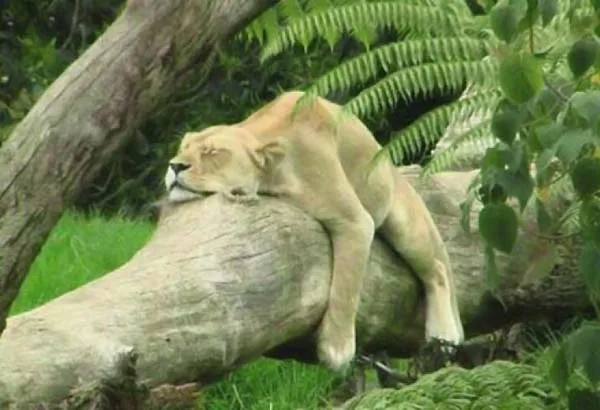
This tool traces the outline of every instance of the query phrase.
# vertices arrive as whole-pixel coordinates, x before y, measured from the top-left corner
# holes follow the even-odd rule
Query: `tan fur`
[[[299,207],[322,223],[330,235],[333,249],[333,269],[328,306],[318,329],[318,353],[320,360],[334,370],[348,364],[355,354],[355,321],[362,278],[365,274],[374,233],[377,228],[389,243],[402,255],[422,281],[426,292],[426,339],[437,338],[460,344],[463,339],[463,330],[458,311],[449,259],[440,235],[423,201],[412,187],[388,161],[382,161],[370,173],[366,172],[371,160],[381,147],[363,123],[356,117],[339,117],[340,106],[321,98],[315,103],[299,111],[293,119],[291,114],[295,103],[302,96],[302,92],[287,92],[243,121],[229,126],[217,126],[184,135],[178,155],[172,159],[165,181],[171,202],[191,200],[213,193],[222,193],[233,199],[256,201],[260,194],[275,195]],[[177,166],[185,169],[176,174],[171,168]]]

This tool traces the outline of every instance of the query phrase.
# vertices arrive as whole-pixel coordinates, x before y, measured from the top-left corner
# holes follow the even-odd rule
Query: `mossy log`
[[[273,198],[263,198],[257,205],[232,203],[217,195],[201,201],[188,203],[163,214],[151,239],[129,262],[107,275],[31,311],[11,317],[0,341],[0,408],[43,402],[56,403],[65,400],[76,388],[129,375],[137,385],[151,388],[164,384],[207,383],[262,355],[314,361],[314,332],[327,302],[331,265],[330,240],[321,225],[300,210]],[[459,225],[459,207],[473,173],[450,172],[439,174],[428,180],[417,180],[418,167],[402,168],[424,198],[447,243],[455,275],[461,312],[468,336],[490,331],[523,319],[576,311],[589,305],[582,285],[573,274],[575,253],[563,246],[552,273],[540,281],[527,276],[533,261],[539,259],[542,240],[524,228],[513,255],[499,256],[499,290],[504,306],[489,294],[484,276],[482,242],[476,233],[467,236]],[[357,327],[358,343],[365,352],[384,350],[395,356],[412,355],[423,344],[423,299],[421,286],[402,259],[377,237],[362,291]],[[472,212],[472,224],[476,223],[477,206]]]

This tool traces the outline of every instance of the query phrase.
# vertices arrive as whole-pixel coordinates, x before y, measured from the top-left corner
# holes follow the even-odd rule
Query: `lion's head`
[[[200,132],[192,132],[184,135],[177,153],[170,161],[165,178],[165,183],[168,194],[168,200],[172,202],[180,202],[204,197],[219,192],[237,193],[245,195],[255,195],[265,174],[274,164],[277,158],[281,156],[282,150],[279,142],[272,142],[261,145],[254,136],[242,128],[233,126],[215,126]]]

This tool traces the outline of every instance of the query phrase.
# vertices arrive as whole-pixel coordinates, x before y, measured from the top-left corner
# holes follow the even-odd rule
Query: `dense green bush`
[[[107,23],[114,19],[124,1],[120,0],[108,0],[100,2],[85,0],[68,1],[64,0],[7,0],[3,2],[0,17],[0,90],[0,143],[4,140],[12,128],[25,114],[49,84],[80,54],[94,41],[104,29]]]

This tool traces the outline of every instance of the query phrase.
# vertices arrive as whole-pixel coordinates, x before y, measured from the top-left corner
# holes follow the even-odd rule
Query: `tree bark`
[[[277,0],[168,0],[129,0],[127,8],[99,39],[50,86],[0,149],[0,281],[0,334],[4,328],[4,320],[34,258],[65,207],[90,180],[106,161],[125,144],[135,128],[175,87],[193,69],[204,68],[218,43],[233,34],[251,19],[273,4]]]
[[[10,318],[0,344],[0,399],[0,407],[64,400],[72,390],[92,382],[117,378],[128,365],[134,369],[136,382],[152,387],[168,383],[209,382],[263,354],[314,361],[313,333],[326,306],[331,266],[329,239],[322,226],[299,210],[273,198],[263,198],[258,205],[233,204],[217,195],[205,200],[186,204],[165,213],[148,243],[126,264],[105,276],[31,311]],[[515,255],[498,257],[500,273],[499,289],[507,310],[488,293],[483,271],[482,243],[477,234],[466,235],[459,225],[459,203],[463,200],[472,173],[451,172],[435,175],[431,180],[416,180],[418,167],[407,167],[403,169],[425,200],[447,243],[455,274],[460,308],[468,336],[489,331],[525,318],[540,316],[562,290],[569,292],[569,298],[561,301],[560,311],[572,311],[589,306],[583,287],[572,275],[560,282],[551,274],[557,288],[538,296],[535,307],[523,302],[524,282],[524,272],[530,271],[532,257],[540,242],[532,236],[521,234]],[[397,357],[413,354],[423,342],[423,299],[420,285],[405,263],[381,239],[376,239],[362,293],[357,325],[358,343],[364,351],[386,350]],[[575,258],[566,246],[559,267],[569,267]],[[471,218],[475,223],[478,208],[474,207]]]

